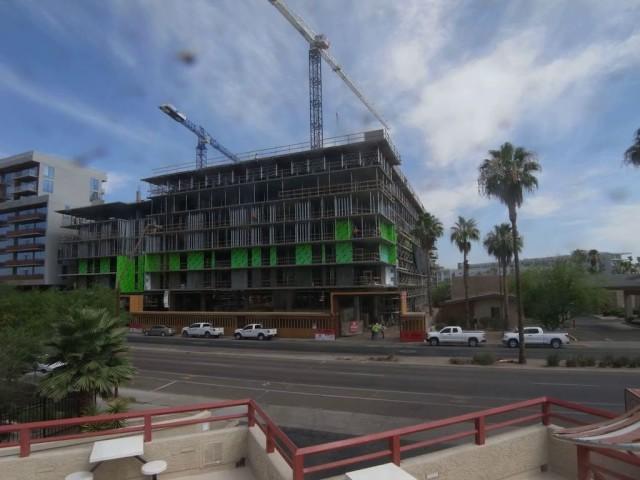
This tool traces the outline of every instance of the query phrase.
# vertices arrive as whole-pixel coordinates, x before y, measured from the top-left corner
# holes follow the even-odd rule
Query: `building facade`
[[[35,152],[27,152],[0,159],[0,283],[23,286],[48,286],[61,284],[60,270],[57,258],[58,244],[61,236],[67,232],[62,229],[62,215],[58,210],[102,201],[102,183],[106,181],[106,175],[101,172],[81,167],[65,160]]]
[[[150,186],[148,199],[130,204],[108,204],[68,210],[68,227],[76,233],[65,242],[61,251],[65,279],[77,287],[95,285],[118,286],[121,292],[144,295],[144,310],[253,312],[332,311],[345,322],[354,321],[366,326],[371,319],[389,318],[403,309],[420,310],[425,306],[424,278],[426,259],[410,233],[423,208],[399,168],[400,158],[386,134],[382,130],[336,138],[322,149],[310,150],[299,145],[241,155],[241,161],[198,169],[170,171],[144,179]]]

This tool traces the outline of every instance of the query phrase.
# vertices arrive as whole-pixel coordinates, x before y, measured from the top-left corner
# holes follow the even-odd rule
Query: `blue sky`
[[[403,168],[428,209],[440,217],[448,230],[459,214],[476,218],[483,235],[495,224],[506,220],[505,208],[477,195],[477,167],[488,151],[508,140],[534,151],[543,167],[539,191],[528,198],[520,214],[526,257],[567,253],[576,248],[638,252],[640,196],[637,188],[640,172],[622,165],[622,156],[640,122],[640,0],[526,0],[478,1],[450,0],[289,0],[290,7],[331,40],[331,52],[392,125],[392,136],[403,157]],[[308,140],[307,48],[303,39],[266,0],[0,0],[0,157],[32,149],[82,161],[109,174],[108,200],[132,200],[140,178],[150,175],[154,168],[194,160],[194,137],[156,109],[160,103],[172,102],[235,153]],[[329,69],[324,67],[325,137],[380,127]],[[439,244],[441,263],[453,267],[461,257],[444,237]],[[488,260],[479,243],[472,248],[471,262]],[[192,65],[179,60],[182,50],[194,53]]]

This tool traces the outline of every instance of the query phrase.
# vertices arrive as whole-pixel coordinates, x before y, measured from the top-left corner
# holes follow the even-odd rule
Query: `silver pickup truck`
[[[486,333],[483,331],[464,331],[461,327],[455,326],[448,326],[443,328],[438,332],[426,332],[425,342],[432,346],[436,346],[442,344],[465,344],[471,347],[475,347],[482,343],[486,343]]]
[[[254,338],[259,340],[263,340],[267,339],[270,340],[277,335],[277,329],[273,328],[263,328],[263,324],[248,324],[242,328],[234,330],[234,336],[237,340],[250,338]]]
[[[528,346],[534,345],[547,346],[557,349],[562,346],[570,343],[570,338],[568,333],[564,332],[547,332],[545,333],[541,327],[525,327],[523,330],[524,343]],[[519,334],[517,330],[503,333],[502,344],[511,348],[516,348],[519,344]]]

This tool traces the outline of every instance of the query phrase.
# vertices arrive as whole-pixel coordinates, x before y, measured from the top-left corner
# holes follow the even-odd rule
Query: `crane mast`
[[[235,163],[239,161],[236,155],[231,152],[222,145],[215,139],[201,126],[196,124],[187,118],[186,115],[176,109],[173,105],[167,104],[163,104],[158,108],[174,120],[184,126],[196,135],[198,140],[196,148],[196,165],[199,170],[207,164],[207,145],[210,145]]]
[[[328,51],[330,44],[324,35],[316,33],[305,23],[303,19],[290,10],[283,0],[268,0],[303,37],[310,44],[309,56],[310,136],[310,144],[312,149],[322,148],[323,144],[322,82],[321,59],[325,60],[336,74],[340,77],[351,91],[355,94],[374,117],[388,130],[388,125],[372,104],[363,95],[352,80],[346,75],[336,59],[331,56]]]

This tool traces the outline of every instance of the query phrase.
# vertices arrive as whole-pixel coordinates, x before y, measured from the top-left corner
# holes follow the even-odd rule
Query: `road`
[[[214,339],[171,337],[149,337],[139,334],[130,334],[127,339],[131,345],[139,344],[189,347],[200,346],[216,350],[229,349],[248,351],[295,352],[311,352],[337,354],[345,354],[419,356],[470,357],[479,350],[493,353],[499,358],[517,358],[517,349],[511,349],[498,345],[485,345],[475,349],[464,346],[443,346],[433,347],[420,343],[403,343],[395,341],[354,341],[343,339],[327,342],[293,339],[276,339],[272,341],[236,340],[230,338]],[[594,341],[572,344],[557,351],[553,351],[549,348],[533,347],[527,349],[527,357],[532,358],[545,358],[552,353],[558,353],[562,358],[579,354],[592,356],[598,358],[611,354],[635,357],[640,353],[640,341]]]
[[[251,397],[265,405],[362,414],[418,420],[439,418],[544,395],[552,396],[604,409],[619,410],[623,408],[623,388],[640,384],[639,374],[627,370],[615,371],[547,369],[525,369],[509,366],[491,368],[468,366],[439,366],[404,363],[323,358],[306,358],[300,355],[279,356],[274,354],[202,347],[133,345],[131,352],[134,365],[139,371],[132,386],[138,389],[205,397],[230,399]]]

